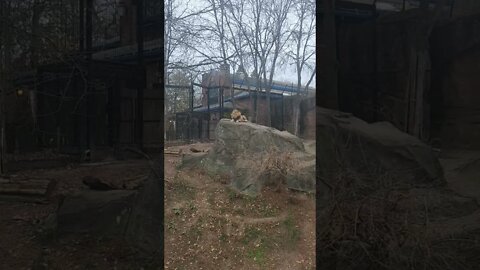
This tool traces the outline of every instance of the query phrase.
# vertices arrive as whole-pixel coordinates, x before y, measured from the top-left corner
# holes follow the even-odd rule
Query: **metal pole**
[[[207,89],[207,120],[207,139],[210,139],[210,117],[211,119],[210,110],[210,90],[209,88],[205,88]]]

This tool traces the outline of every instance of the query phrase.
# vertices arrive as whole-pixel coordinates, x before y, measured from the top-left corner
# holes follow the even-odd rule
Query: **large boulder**
[[[349,114],[317,107],[317,140],[319,157],[318,162],[319,177],[330,179],[342,170],[348,168],[360,172],[375,175],[388,174],[389,178],[397,180],[399,184],[403,183],[408,186],[423,187],[442,186],[446,184],[443,174],[443,170],[431,147],[414,137],[399,130],[388,122],[379,122],[370,124]]]
[[[248,122],[244,123],[233,122],[223,118],[218,124],[215,131],[216,139],[212,150],[205,154],[198,154],[185,156],[180,167],[197,167],[205,170],[211,174],[231,179],[230,187],[247,195],[256,196],[261,190],[264,185],[276,185],[285,184],[288,188],[308,192],[315,192],[315,154],[306,151],[304,141],[288,132]]]
[[[58,227],[59,234],[68,233],[84,233],[106,235],[116,237],[123,234],[130,209],[134,202],[137,191],[123,190],[99,191],[86,190],[76,194],[65,198],[57,213]]]
[[[163,242],[162,234],[163,230],[162,224],[163,200],[161,194],[161,181],[158,175],[152,173],[137,190],[109,190],[105,191],[91,190],[85,190],[73,195],[66,196],[57,212],[49,218],[48,223],[49,229],[57,232],[60,237],[73,234],[87,234],[110,238],[123,238],[139,251],[147,255],[162,253],[161,247]],[[156,167],[161,166],[157,162],[151,164]]]

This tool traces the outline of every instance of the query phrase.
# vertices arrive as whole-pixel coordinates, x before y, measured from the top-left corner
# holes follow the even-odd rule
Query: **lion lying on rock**
[[[248,122],[248,121],[245,115],[242,115],[240,111],[236,109],[234,109],[231,114],[231,121],[236,122]]]

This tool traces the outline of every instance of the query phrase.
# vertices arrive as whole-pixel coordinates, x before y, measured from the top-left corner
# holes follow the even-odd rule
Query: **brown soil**
[[[11,178],[41,178],[54,179],[58,181],[57,188],[52,195],[52,199],[42,204],[18,202],[11,202],[0,200],[0,257],[1,269],[9,270],[26,269],[139,269],[149,269],[150,262],[148,258],[140,258],[134,250],[118,239],[105,239],[97,238],[86,235],[72,235],[59,238],[54,234],[48,234],[42,230],[42,224],[47,216],[56,211],[58,204],[57,195],[68,195],[89,188],[82,183],[83,176],[95,176],[111,183],[128,185],[129,183],[150,173],[150,168],[148,162],[144,160],[124,160],[124,161],[96,166],[80,166],[80,164],[69,164],[68,166],[49,169],[23,170],[15,173]]]
[[[182,158],[174,155],[165,155],[165,234],[165,269],[315,269],[315,200],[313,196],[286,190],[277,191],[267,188],[256,198],[245,197],[232,191],[227,187],[225,179],[204,174],[200,171],[177,171],[176,167]],[[172,147],[166,150],[177,151],[181,148],[183,153],[187,153],[192,145]],[[208,149],[212,144],[196,144],[195,149]]]

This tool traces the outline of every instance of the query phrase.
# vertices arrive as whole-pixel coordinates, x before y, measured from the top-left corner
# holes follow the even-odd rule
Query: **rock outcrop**
[[[326,179],[332,178],[340,170],[347,168],[353,169],[358,172],[374,174],[388,173],[389,177],[408,186],[424,187],[441,186],[446,184],[441,165],[431,148],[420,140],[401,131],[388,122],[379,122],[370,124],[349,114],[317,107],[317,140],[319,157],[318,162],[319,176]]]
[[[223,118],[218,124],[215,131],[216,139],[212,150],[205,154],[195,154],[184,157],[181,167],[195,167],[203,169],[209,173],[230,179],[230,186],[239,192],[253,196],[258,195],[264,185],[285,185],[291,189],[308,192],[315,192],[315,155],[306,151],[304,141],[288,132],[252,123],[237,123]]]

